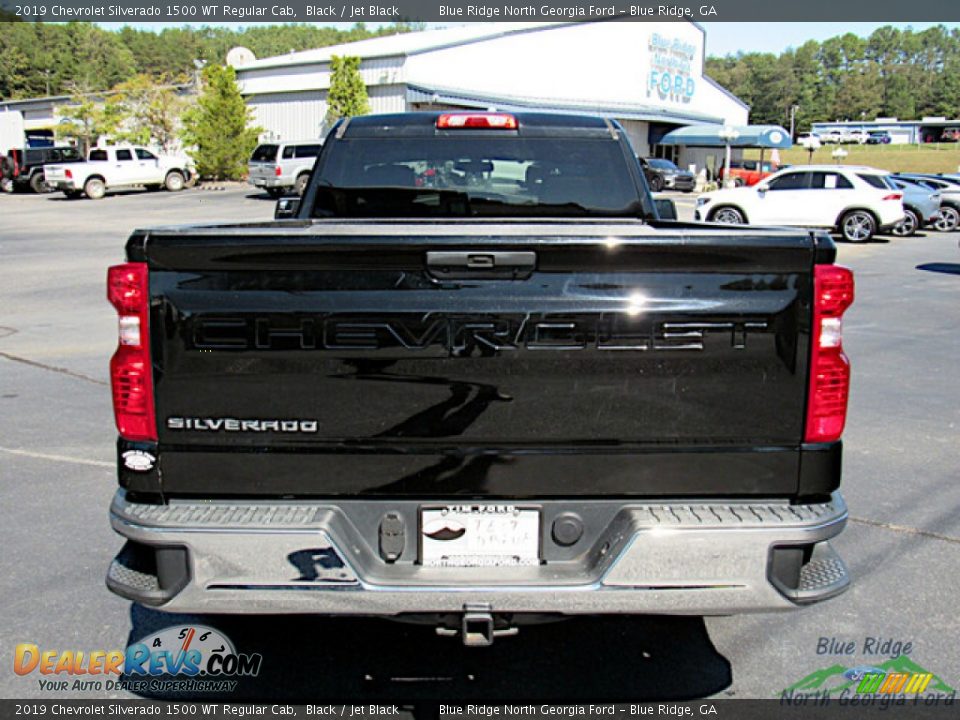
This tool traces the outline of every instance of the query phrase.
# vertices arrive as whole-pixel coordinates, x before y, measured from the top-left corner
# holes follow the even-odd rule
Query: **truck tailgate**
[[[655,229],[637,222],[440,223],[318,222],[153,231],[131,238],[129,257],[150,265],[151,329],[161,469],[171,469],[164,491],[172,494],[569,496],[574,495],[707,495],[722,484],[724,494],[788,495],[796,490],[804,421],[815,238],[805,232],[664,225]]]

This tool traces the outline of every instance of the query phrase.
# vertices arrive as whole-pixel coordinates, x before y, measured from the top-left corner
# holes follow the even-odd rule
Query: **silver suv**
[[[258,145],[254,151],[248,164],[248,183],[264,190],[273,197],[277,197],[292,189],[298,195],[302,195],[306,187],[315,160],[321,149],[322,140],[309,140],[305,141],[268,143]]]

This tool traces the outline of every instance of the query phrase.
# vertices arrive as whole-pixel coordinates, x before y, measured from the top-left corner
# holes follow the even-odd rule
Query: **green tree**
[[[186,105],[185,100],[179,96],[169,81],[163,78],[157,79],[145,74],[141,74],[114,87],[116,101],[123,109],[125,120],[117,135],[118,139],[140,144],[156,143],[165,151],[170,152],[176,146],[180,123],[180,116]]]
[[[75,87],[70,104],[59,109],[60,120],[54,129],[58,138],[73,140],[84,155],[94,146],[101,137],[113,138],[124,118],[123,108],[109,97],[101,101],[81,87]]]
[[[331,60],[331,75],[330,86],[327,99],[328,108],[326,116],[327,126],[331,125],[341,118],[368,114],[370,111],[367,90],[359,71],[360,65],[360,57],[347,57],[333,56]]]
[[[188,151],[195,161],[200,177],[218,179],[240,179],[246,171],[246,162],[257,142],[261,127],[251,127],[252,113],[245,103],[238,87],[234,68],[216,65],[208,65],[202,75],[202,90],[195,105],[188,108],[183,115],[183,138],[186,144],[193,147]]]
[[[0,32],[0,98],[16,98],[25,96],[29,88],[26,78],[30,68],[29,59],[20,48],[6,41]]]

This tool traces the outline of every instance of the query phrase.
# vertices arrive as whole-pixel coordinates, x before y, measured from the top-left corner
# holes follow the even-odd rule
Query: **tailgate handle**
[[[428,251],[426,255],[427,269],[432,276],[442,279],[525,279],[531,275],[536,266],[536,253],[531,251]]]

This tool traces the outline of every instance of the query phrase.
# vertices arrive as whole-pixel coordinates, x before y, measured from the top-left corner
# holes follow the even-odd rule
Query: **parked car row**
[[[0,159],[0,190],[11,192],[15,190],[31,190],[37,193],[59,190],[71,198],[83,196],[98,200],[112,190],[141,186],[151,190],[163,188],[176,192],[197,179],[191,160],[184,156],[157,154],[145,147],[133,146],[112,146],[93,148],[86,159],[73,147],[32,148],[14,149]],[[248,164],[248,182],[275,197],[290,191],[302,194],[322,144],[318,139],[310,141],[266,143],[256,146]],[[661,187],[694,190],[693,174],[683,172],[667,161],[655,160]]]
[[[804,138],[811,137],[816,138],[822,144],[888,144],[892,143],[892,137],[887,130],[874,130],[870,131],[858,130],[831,130],[824,132],[813,132],[800,134],[797,139],[798,143],[802,144]]]
[[[100,199],[109,191],[139,186],[152,190],[164,188],[170,191],[179,191],[196,179],[196,173],[190,160],[185,156],[157,154],[145,147],[125,145],[93,148],[84,159],[76,148],[68,147],[30,148],[14,148],[4,157],[0,171],[0,189],[9,192],[19,189],[28,189],[38,193],[59,190],[71,198],[85,196],[91,199]]]
[[[956,229],[960,220],[960,180],[945,176],[899,175],[865,166],[810,165],[783,169],[751,187],[746,186],[705,193],[697,199],[696,219],[728,224],[781,225],[827,229],[838,233],[848,242],[867,242],[878,233],[889,232],[898,235],[909,235],[928,225],[947,232]]]

